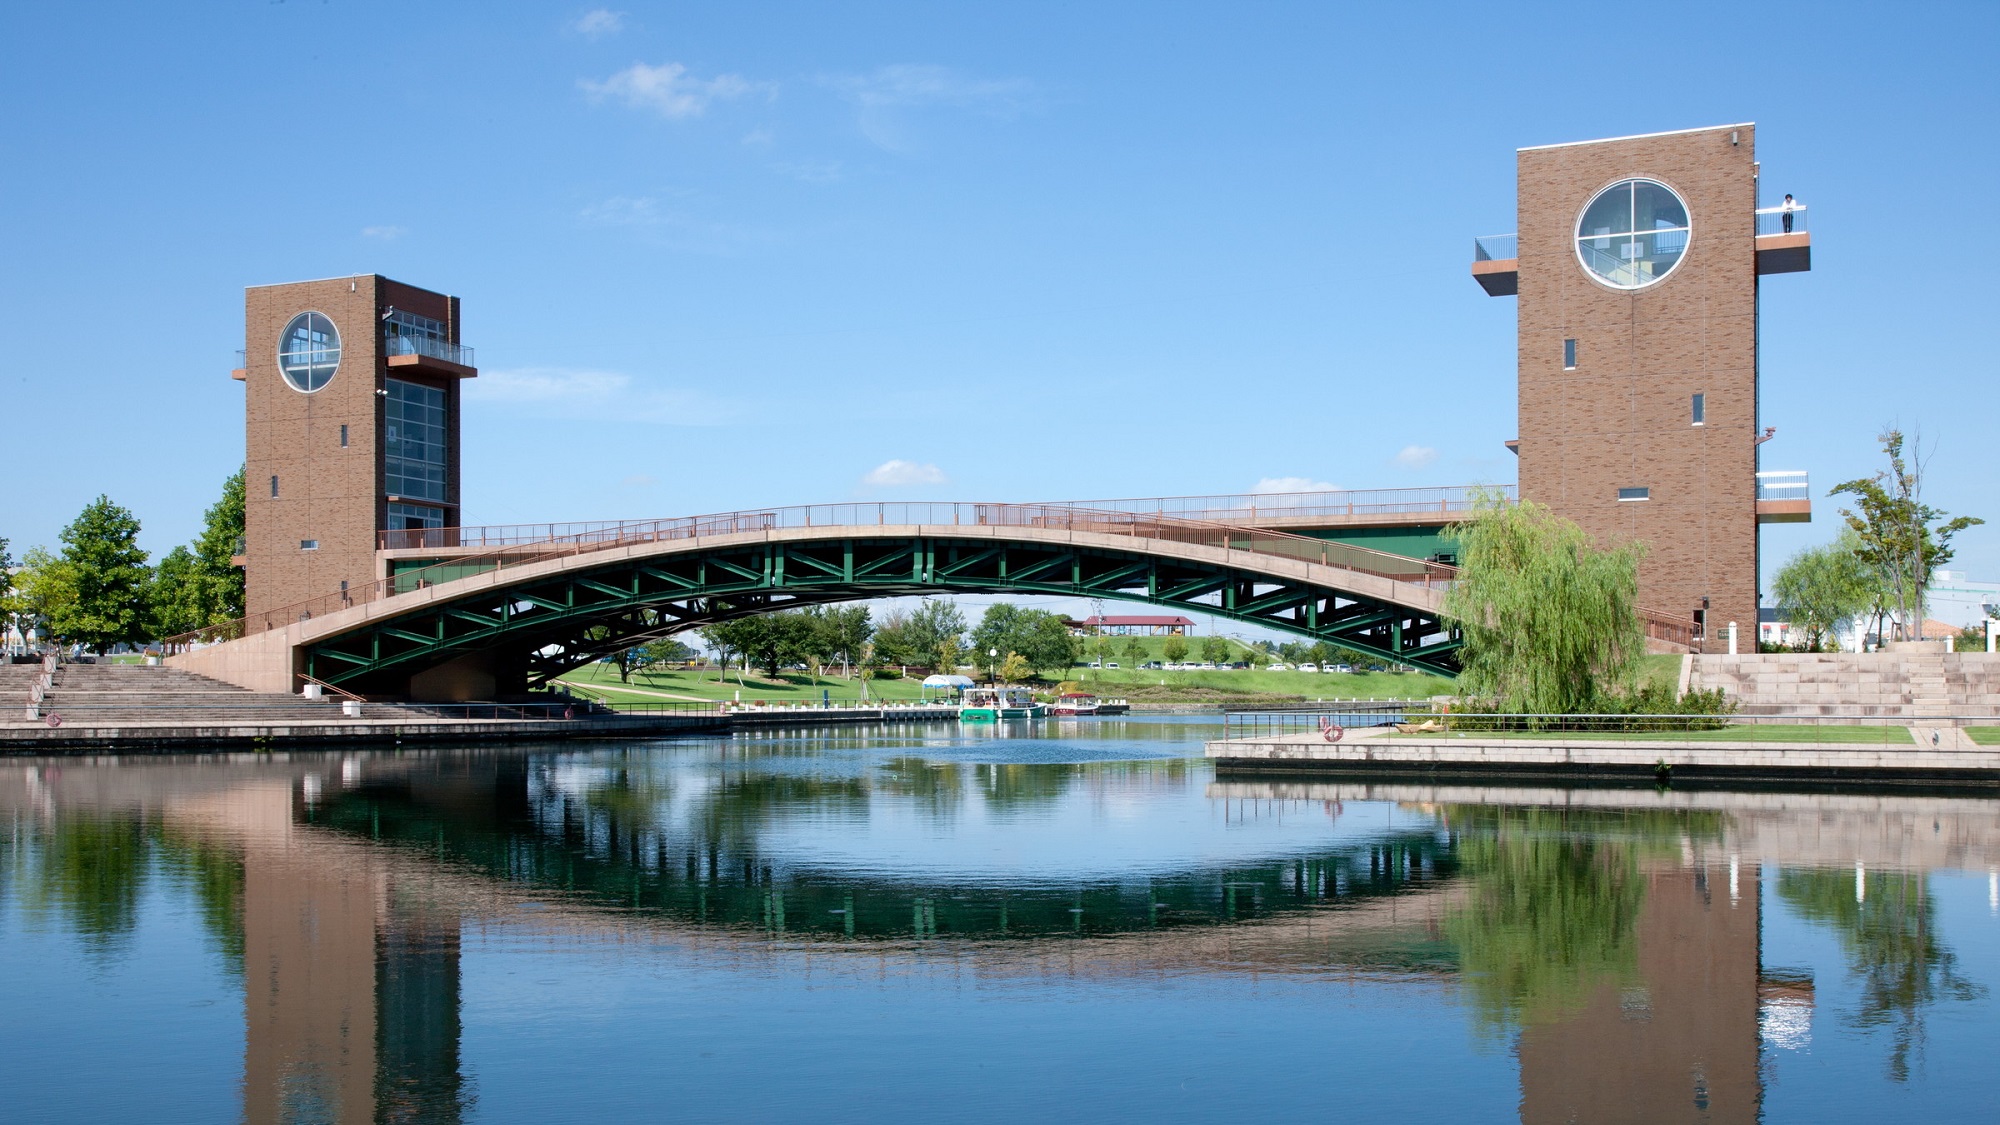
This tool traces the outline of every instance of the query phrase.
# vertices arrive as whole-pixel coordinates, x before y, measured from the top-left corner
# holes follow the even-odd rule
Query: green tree
[[[1008,652],[999,665],[998,674],[1002,682],[1011,683],[1027,679],[1033,670],[1027,657],[1015,652]]]
[[[1228,660],[1230,649],[1227,639],[1219,635],[1211,634],[1201,640],[1201,656],[1204,661],[1220,664]]]
[[[816,629],[811,617],[800,611],[779,611],[752,616],[730,623],[730,631],[736,643],[734,647],[754,665],[763,668],[768,678],[776,678],[783,665],[809,660]]]
[[[1095,662],[1102,668],[1110,659],[1113,654],[1113,644],[1110,638],[1102,634],[1097,634],[1092,636],[1088,644],[1090,654]]]
[[[971,637],[972,648],[986,658],[990,671],[997,671],[997,659],[1008,654],[1019,654],[1032,669],[1061,674],[1076,661],[1078,643],[1061,616],[1041,610],[1023,608],[1004,601],[989,606]]]
[[[1605,705],[1607,698],[1631,686],[1645,641],[1635,601],[1641,547],[1635,544],[1599,549],[1579,526],[1530,501],[1511,505],[1491,496],[1480,501],[1474,515],[1454,532],[1461,562],[1458,577],[1445,595],[1444,612],[1463,629],[1461,690],[1497,701],[1503,710],[1539,714],[1571,714]]]
[[[825,658],[838,658],[843,666],[843,674],[851,676],[852,666],[861,661],[870,638],[875,632],[869,609],[863,604],[820,608],[814,613],[815,639],[814,648]]]
[[[668,637],[654,640],[641,647],[640,651],[646,663],[653,664],[675,662],[682,662],[693,659],[696,654],[694,649],[677,638]]]
[[[908,613],[900,609],[891,609],[884,613],[876,627],[873,642],[873,658],[879,664],[904,666],[925,663],[933,655],[917,647],[910,629]]]
[[[147,603],[151,588],[151,572],[146,565],[147,555],[135,542],[141,525],[131,513],[100,494],[61,533],[62,561],[75,587],[75,600],[51,617],[51,627],[59,635],[104,651],[117,643],[143,641],[153,620]]]
[[[1144,643],[1136,636],[1128,636],[1121,647],[1121,654],[1128,668],[1135,668],[1146,660],[1146,649]]]
[[[72,568],[40,546],[26,551],[10,597],[11,610],[24,637],[31,628],[45,635],[61,635],[54,632],[52,622],[74,615],[72,610],[77,598],[76,585]]]
[[[951,601],[940,599],[926,599],[908,616],[909,643],[913,652],[920,654],[909,662],[914,663],[935,659],[938,663],[938,672],[950,674],[960,663],[967,623],[961,611]]]
[[[186,546],[176,546],[162,557],[153,574],[152,589],[148,598],[154,617],[152,630],[156,636],[169,637],[197,630],[207,624],[200,604],[195,577],[195,556]]]
[[[1772,585],[1778,608],[1796,630],[1804,630],[1804,651],[1820,651],[1827,640],[1832,639],[1837,624],[1867,610],[1877,603],[1877,573],[1859,555],[1860,540],[1851,529],[1845,529],[1834,543],[1808,548],[1795,553],[1778,571]]]
[[[245,535],[245,470],[240,469],[224,482],[222,496],[204,514],[203,528],[192,546],[193,560],[202,628],[237,620],[244,615],[245,573],[231,561],[238,554]]]
[[[1845,481],[1831,489],[1828,496],[1847,494],[1854,498],[1857,510],[1842,508],[1839,513],[1861,542],[1856,552],[1864,563],[1883,572],[1899,622],[1920,640],[1925,609],[1925,592],[1936,569],[1954,557],[1951,540],[1962,530],[1985,522],[1969,515],[1946,519],[1947,513],[1922,502],[1922,479],[1925,461],[1920,448],[1904,457],[1905,435],[1893,426],[1878,436],[1891,467],[1870,477]]]
[[[1162,645],[1162,654],[1165,661],[1172,663],[1182,662],[1189,653],[1189,645],[1185,638],[1178,634],[1172,634],[1166,637]]]

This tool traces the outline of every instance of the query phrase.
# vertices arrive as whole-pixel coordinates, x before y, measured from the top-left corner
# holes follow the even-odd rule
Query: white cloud
[[[758,128],[750,131],[741,138],[740,143],[747,147],[768,147],[775,142],[775,133],[769,128]]]
[[[727,256],[740,251],[768,246],[782,240],[779,233],[767,229],[703,220],[676,209],[664,207],[653,197],[614,196],[585,206],[578,213],[579,220],[589,226],[641,228],[654,241],[680,251]]]
[[[981,79],[963,75],[937,65],[900,64],[883,67],[868,74],[831,76],[822,81],[857,106],[857,125],[864,136],[878,147],[897,153],[910,148],[906,119],[920,107],[944,106],[973,110],[997,118],[1010,118],[1033,103],[1038,93],[1032,83],[1022,79]]]
[[[947,476],[935,465],[898,459],[892,459],[875,468],[863,477],[863,484],[878,487],[893,487],[944,484]]]
[[[755,83],[733,74],[723,74],[711,79],[701,79],[689,75],[684,65],[670,62],[658,66],[636,63],[601,82],[580,79],[579,85],[594,102],[612,98],[634,109],[649,109],[671,120],[699,116],[715,101],[733,99],[756,92],[775,93],[775,87],[765,83]]]
[[[1394,461],[1400,466],[1409,469],[1420,469],[1425,468],[1437,461],[1438,453],[1434,448],[1412,444],[1405,447],[1395,455]]]
[[[1337,485],[1304,477],[1268,477],[1260,479],[1250,490],[1252,494],[1341,491]]]
[[[624,29],[624,13],[603,8],[598,8],[586,12],[571,25],[571,30],[593,41],[618,34]]]
[[[479,378],[468,383],[465,394],[472,403],[520,410],[537,416],[679,425],[712,425],[725,421],[736,412],[731,405],[697,392],[665,389],[623,373],[588,369],[556,368],[482,369]]]
[[[376,225],[362,228],[361,233],[363,237],[387,241],[393,241],[407,233],[406,228],[393,225]]]
[[[840,181],[844,175],[842,163],[835,161],[808,161],[776,162],[769,167],[775,172],[806,183],[830,183]]]

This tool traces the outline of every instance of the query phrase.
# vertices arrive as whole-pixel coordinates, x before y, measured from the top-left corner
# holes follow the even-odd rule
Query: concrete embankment
[[[1859,743],[1657,738],[1635,739],[1575,737],[1527,739],[1458,734],[1431,737],[1393,734],[1378,730],[1352,732],[1333,743],[1316,733],[1276,735],[1206,743],[1205,754],[1216,763],[1218,775],[1313,775],[1430,780],[1447,779],[1651,780],[1741,782],[1853,781],[1874,783],[1961,784],[2000,788],[2000,746],[1977,746],[1960,729],[1884,729],[1882,739]]]

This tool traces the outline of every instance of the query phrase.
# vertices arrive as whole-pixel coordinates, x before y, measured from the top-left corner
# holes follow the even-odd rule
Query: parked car
[[[1319,670],[1317,664],[1313,662],[1302,662],[1297,667],[1297,671],[1304,672],[1315,673]]]
[[[1215,662],[1211,661],[1204,661],[1198,666],[1202,670],[1216,670],[1217,666]]]
[[[1103,666],[1107,669],[1114,670],[1121,668],[1119,662],[1113,661],[1109,661]]]
[[[1355,670],[1351,664],[1341,663],[1326,666],[1324,670],[1328,672],[1352,674]]]
[[[1103,667],[1102,663],[1096,660],[1092,660],[1087,665],[1088,668],[1093,669],[1099,669]]]
[[[1139,664],[1139,669],[1144,670],[1163,670],[1163,664],[1159,661],[1146,661]]]
[[[1273,672],[1284,671],[1289,668],[1285,663],[1275,662],[1268,665],[1265,670]]]

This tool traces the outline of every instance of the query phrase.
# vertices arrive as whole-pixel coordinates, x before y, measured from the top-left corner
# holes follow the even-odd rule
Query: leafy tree
[[[1113,654],[1113,643],[1110,637],[1097,633],[1089,642],[1089,650],[1092,657],[1101,666],[1108,662]]]
[[[993,654],[1019,654],[1034,670],[1060,673],[1066,671],[1077,659],[1078,643],[1061,616],[1041,610],[1023,608],[1004,601],[989,606],[970,639],[974,651],[987,656],[989,667],[999,658]]]
[[[1891,467],[1870,477],[1843,482],[1830,490],[1829,495],[1851,494],[1859,511],[1843,508],[1839,513],[1861,542],[1856,552],[1863,562],[1880,570],[1886,578],[1898,620],[1921,640],[1926,590],[1936,569],[1954,557],[1951,541],[1959,531],[1985,522],[1968,515],[1946,519],[1946,513],[1921,501],[1924,459],[1919,449],[1904,457],[1905,435],[1893,426],[1878,436]]]
[[[811,611],[815,630],[812,647],[823,658],[838,658],[843,665],[844,674],[851,675],[852,666],[861,660],[869,640],[875,631],[870,619],[870,610],[862,604],[833,607],[822,607]]]
[[[885,665],[904,665],[925,663],[932,655],[917,648],[911,635],[908,613],[900,609],[892,609],[884,613],[874,632],[872,655],[875,662]]]
[[[1461,686],[1467,694],[1494,699],[1504,710],[1538,714],[1571,714],[1601,706],[1608,695],[1631,686],[1645,641],[1635,602],[1640,545],[1595,548],[1581,527],[1530,501],[1513,504],[1488,497],[1452,535],[1459,547],[1460,571],[1445,597],[1444,612],[1463,629]]]
[[[135,542],[141,525],[131,513],[100,494],[61,533],[62,561],[74,585],[75,600],[51,617],[51,626],[57,634],[104,651],[116,643],[143,641],[153,621],[147,603],[152,581],[146,554]]]
[[[670,637],[653,640],[639,649],[647,664],[681,662],[695,658],[695,650],[685,643],[675,638]]]
[[[1028,659],[1019,653],[1008,652],[999,667],[999,676],[1002,682],[1010,683],[1027,679],[1033,670]]]
[[[955,604],[945,599],[926,599],[909,616],[910,641],[914,651],[920,654],[918,661],[936,658],[939,672],[950,673],[960,662],[967,625],[964,616]]]
[[[153,631],[157,636],[170,637],[196,630],[207,624],[200,606],[194,579],[195,561],[193,553],[186,546],[176,546],[162,557],[153,574],[152,588],[148,600],[153,612]]]
[[[806,613],[798,611],[779,611],[744,618],[725,626],[735,643],[732,647],[743,654],[749,662],[764,669],[767,677],[776,678],[783,665],[804,661],[810,658],[815,625]]]
[[[203,529],[193,544],[193,567],[202,627],[222,624],[244,616],[245,575],[243,569],[233,563],[245,534],[245,470],[240,469],[224,482],[221,498],[205,512]]]
[[[1778,608],[1794,628],[1805,631],[1804,651],[1819,651],[1832,636],[1838,623],[1866,611],[1878,601],[1877,572],[1859,556],[1860,541],[1851,529],[1845,529],[1835,543],[1799,550],[1777,572],[1773,586]]]
[[[1165,638],[1162,647],[1162,655],[1167,662],[1174,663],[1182,662],[1188,654],[1189,646],[1185,638],[1178,634],[1172,634]]]
[[[1121,654],[1128,666],[1135,668],[1146,659],[1146,648],[1142,641],[1136,636],[1128,636],[1122,645]]]
[[[1201,640],[1201,656],[1204,661],[1220,664],[1228,660],[1230,648],[1227,639],[1219,635],[1211,634]]]
[[[28,630],[38,628],[45,633],[55,635],[52,624],[56,619],[70,616],[77,597],[76,585],[72,568],[40,546],[29,549],[23,557],[21,571],[16,577],[10,600],[10,610],[24,636]]]

